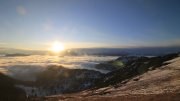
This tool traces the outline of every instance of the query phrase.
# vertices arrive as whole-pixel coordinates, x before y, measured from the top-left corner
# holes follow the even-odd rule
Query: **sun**
[[[65,48],[63,44],[57,41],[53,43],[50,50],[55,53],[58,53],[64,50],[65,50]]]

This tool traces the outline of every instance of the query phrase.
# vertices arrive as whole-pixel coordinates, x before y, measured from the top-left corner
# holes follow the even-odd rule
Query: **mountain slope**
[[[24,91],[22,89],[15,87],[15,84],[17,81],[11,78],[0,73],[0,101],[25,101],[26,97],[26,95]]]
[[[106,75],[102,80],[106,80],[101,83],[106,83],[105,85],[101,85],[101,86],[102,87],[98,88],[91,89],[77,93],[60,95],[48,96],[44,98],[48,101],[56,101],[60,100],[71,101],[120,101],[118,100],[127,101],[179,101],[180,99],[180,58],[178,54],[170,54],[172,55],[168,55],[161,57],[156,57],[149,59],[142,59],[142,61],[141,62],[137,62],[138,60],[133,61],[138,63],[133,63],[136,65],[130,66],[128,70],[123,70],[123,72],[118,72],[122,70],[118,70]],[[126,71],[131,71],[130,67],[135,68],[136,66],[139,67],[144,66],[146,67],[145,71],[141,72],[138,72],[134,74],[127,74],[128,79],[126,78],[122,78],[124,77],[117,74],[121,73],[125,73],[126,75]],[[116,78],[116,82],[109,82],[115,78]],[[148,65],[147,61],[151,63]]]

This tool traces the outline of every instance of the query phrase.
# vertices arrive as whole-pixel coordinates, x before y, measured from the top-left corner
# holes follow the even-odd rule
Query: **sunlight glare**
[[[51,52],[52,51],[56,53],[58,53],[64,50],[65,49],[63,44],[57,41],[53,43],[51,48]]]

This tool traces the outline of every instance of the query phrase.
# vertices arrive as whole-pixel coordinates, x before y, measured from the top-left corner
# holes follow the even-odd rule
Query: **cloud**
[[[21,15],[26,15],[27,14],[27,10],[22,6],[18,6],[16,9],[17,13]]]

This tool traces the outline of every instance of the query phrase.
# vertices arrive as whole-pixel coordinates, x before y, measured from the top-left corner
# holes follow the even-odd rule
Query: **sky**
[[[109,48],[134,47],[155,47],[164,46],[162,47],[171,46],[180,46],[180,0],[0,0],[0,47],[20,48],[25,49],[46,49],[52,42],[57,41],[63,43],[66,48],[80,48],[103,47]]]

